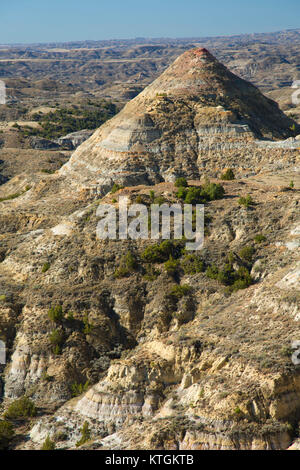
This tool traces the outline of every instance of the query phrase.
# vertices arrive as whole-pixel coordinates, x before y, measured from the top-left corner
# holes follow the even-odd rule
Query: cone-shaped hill
[[[60,172],[74,183],[81,186],[94,187],[97,192],[103,193],[115,182],[129,185],[172,180],[177,176],[184,176],[196,178],[205,170],[209,173],[230,165],[236,168],[253,168],[260,164],[266,154],[266,150],[258,149],[255,143],[255,139],[283,139],[291,136],[291,127],[294,123],[279,108],[276,103],[264,96],[256,87],[235,75],[213,57],[206,49],[199,48],[185,52],[159,77],[124,107],[121,112],[98,129],[93,136],[81,145]]]

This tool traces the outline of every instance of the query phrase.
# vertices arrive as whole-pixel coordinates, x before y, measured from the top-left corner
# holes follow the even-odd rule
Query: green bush
[[[233,269],[232,263],[228,262],[221,270],[214,264],[208,267],[206,271],[206,275],[210,278],[216,280],[226,286],[229,293],[230,292],[235,291],[239,289],[243,289],[248,287],[254,282],[247,268],[241,267],[237,270]]]
[[[204,264],[201,258],[198,256],[191,254],[189,254],[184,256],[184,257],[181,261],[181,267],[183,270],[185,275],[186,274],[194,274],[199,273],[204,271]]]
[[[188,187],[190,188],[180,187],[176,193],[176,197],[182,200],[187,204],[199,204],[218,199],[220,199],[224,196],[225,192],[224,188],[221,184],[211,183],[208,180],[203,187],[199,186],[200,187]]]
[[[81,109],[77,107],[73,106],[73,108],[61,108],[45,115],[37,114],[39,113],[34,114],[33,119],[39,122],[40,128],[32,128],[28,126],[22,126],[21,130],[24,136],[29,136],[36,135],[48,139],[57,138],[66,134],[84,129],[96,129],[108,119],[112,117],[117,111],[115,104],[104,100],[100,103],[91,103],[92,107],[88,107]]]
[[[168,275],[173,276],[177,273],[179,265],[179,261],[171,257],[173,256],[170,256],[169,260],[165,262],[164,266]]]
[[[63,321],[64,317],[63,309],[61,305],[56,305],[55,307],[51,307],[48,312],[48,316],[51,321],[58,324],[59,323],[60,323]]]
[[[180,257],[182,253],[183,247],[182,242],[176,241],[165,240],[159,244],[153,245],[149,245],[143,252],[141,256],[142,260],[149,263],[161,263],[167,261],[170,257],[170,256],[176,259]]]
[[[89,322],[88,314],[85,314],[83,321],[84,325],[83,332],[86,336],[87,335],[91,333],[94,327],[94,325],[93,324]]]
[[[155,199],[155,192],[152,190],[150,190],[149,193],[150,201],[153,203]]]
[[[76,443],[76,447],[78,447],[84,444],[85,443],[90,439],[91,435],[88,423],[86,422],[84,422],[83,426],[81,429],[81,436],[80,440]]]
[[[9,419],[15,419],[32,417],[36,416],[37,412],[36,407],[33,401],[31,401],[28,397],[24,396],[16,400],[10,404],[4,416]]]
[[[55,450],[56,446],[55,442],[50,439],[49,435],[48,435],[43,444],[41,448],[41,450],[46,451],[51,451]]]
[[[125,187],[116,183],[115,182],[111,190],[111,194],[113,194],[120,190],[121,189],[122,189]]]
[[[143,277],[148,281],[153,281],[157,279],[160,274],[160,271],[156,270],[152,265],[146,265],[146,271]]]
[[[171,289],[169,293],[169,294],[173,299],[178,300],[191,293],[192,289],[189,285],[185,284],[181,285],[174,285]]]
[[[267,240],[265,236],[263,234],[259,234],[255,236],[254,239],[255,243],[261,243]]]
[[[254,204],[254,202],[251,196],[251,195],[248,194],[246,197],[240,197],[238,200],[238,204],[241,205],[245,206],[247,208]]]
[[[214,264],[213,264],[209,266],[208,267],[206,270],[206,275],[208,278],[216,280],[218,276],[219,271],[217,266]]]
[[[126,255],[122,256],[119,266],[116,270],[114,274],[115,279],[116,278],[120,278],[128,276],[130,274],[137,269],[138,265],[136,257],[130,252],[129,251]]]
[[[244,260],[244,261],[251,262],[254,254],[255,252],[254,248],[251,246],[244,246],[239,252],[239,254],[240,258]]]
[[[224,187],[220,184],[212,183],[208,182],[204,185],[203,190],[204,194],[207,200],[211,200],[211,201],[219,199],[221,199],[224,197],[225,193]]]
[[[54,349],[53,350],[55,354],[60,354],[61,350],[61,346],[63,345],[64,341],[64,336],[63,332],[57,329],[56,329],[52,331],[49,336],[50,343],[54,346]]]
[[[47,272],[50,268],[50,264],[51,263],[48,262],[44,263],[44,264],[42,268],[42,273],[43,273]]]
[[[221,175],[221,179],[227,181],[236,179],[235,178],[235,177],[234,173],[232,169],[228,169]]]
[[[14,435],[13,425],[9,422],[4,420],[0,420],[0,450],[6,450],[10,443]]]
[[[89,381],[84,382],[86,383],[78,383],[76,382],[71,385],[71,392],[73,397],[76,397],[87,391],[87,390],[89,386]]]
[[[175,182],[175,187],[179,187],[178,188],[182,187],[186,187],[188,186],[188,182],[187,182],[186,178],[182,177],[178,178],[177,178]]]

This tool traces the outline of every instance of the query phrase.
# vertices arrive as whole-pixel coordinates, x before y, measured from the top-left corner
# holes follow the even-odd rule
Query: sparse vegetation
[[[71,392],[73,397],[76,397],[87,391],[87,390],[89,386],[89,381],[84,382],[86,383],[78,383],[76,382],[71,385]]]
[[[188,186],[188,182],[187,182],[186,178],[182,177],[178,178],[177,178],[175,182],[175,187],[179,187],[178,188],[182,187],[186,187]]]
[[[254,238],[255,243],[259,243],[257,244],[265,242],[268,239],[262,234],[257,234]]]
[[[178,300],[184,297],[185,296],[190,294],[192,290],[191,286],[187,285],[188,284],[184,284],[182,285],[174,285],[171,289],[169,293],[170,297],[174,299],[174,300]]]
[[[187,254],[182,258],[181,263],[181,267],[183,270],[185,275],[186,274],[190,274],[190,275],[202,272],[205,270],[204,263],[202,259],[198,256],[193,254]]]
[[[76,443],[76,447],[80,447],[81,446],[85,443],[90,439],[91,435],[89,427],[88,422],[84,422],[84,423],[81,429],[81,436],[80,440]]]
[[[49,435],[48,435],[43,444],[41,448],[41,450],[46,451],[51,451],[55,450],[56,446],[55,442],[50,439]]]
[[[234,180],[235,178],[235,176],[233,170],[230,168],[226,170],[221,176],[221,180],[227,181]]]
[[[171,257],[173,256],[170,256],[169,260],[165,262],[164,266],[168,275],[173,276],[177,273],[179,265],[179,261]]]
[[[54,346],[53,350],[54,354],[58,355],[59,354],[61,353],[61,348],[64,342],[64,335],[62,331],[57,329],[54,330],[53,329],[49,336],[50,343]]]
[[[47,114],[40,114],[36,113],[31,118],[39,123],[39,128],[34,128],[27,126],[17,127],[26,136],[37,136],[48,139],[54,139],[72,132],[78,131],[84,129],[96,129],[106,121],[116,114],[117,110],[116,105],[111,102],[103,100],[101,103],[96,103],[84,108],[79,109],[74,106],[71,108],[60,108]]]
[[[146,248],[143,252],[141,256],[142,260],[149,263],[161,263],[167,261],[170,257],[177,259],[182,255],[183,245],[181,241],[175,241],[165,240],[159,244],[151,245]]]
[[[120,190],[121,189],[122,189],[125,187],[116,183],[115,182],[111,190],[111,194],[113,194]]]
[[[243,206],[247,208],[253,205],[254,203],[253,199],[252,199],[251,195],[248,194],[246,197],[240,197],[238,200],[238,204]]]
[[[220,184],[212,183],[208,181],[202,186],[196,187],[180,187],[177,192],[176,195],[179,199],[183,200],[185,204],[199,204],[223,198],[225,194],[224,187]]]
[[[59,324],[63,322],[64,316],[63,309],[61,305],[57,305],[55,306],[50,308],[48,312],[48,316],[51,321],[57,324]]]
[[[242,260],[249,262],[251,262],[254,254],[255,252],[254,248],[251,246],[245,246],[239,251],[239,255]]]
[[[48,262],[44,263],[44,264],[42,268],[42,273],[43,273],[47,272],[50,268],[50,264],[51,263]]]
[[[120,261],[119,266],[116,270],[114,274],[115,279],[116,278],[120,278],[125,277],[129,275],[133,272],[137,270],[138,266],[137,260],[135,256],[130,252],[129,251],[126,255],[122,256],[121,260]]]
[[[0,420],[0,451],[5,450],[7,449],[14,435],[14,431],[12,423],[9,422],[5,420]]]
[[[25,396],[24,396],[12,402],[3,416],[7,419],[16,419],[27,418],[36,416],[37,412],[34,402],[27,397]]]

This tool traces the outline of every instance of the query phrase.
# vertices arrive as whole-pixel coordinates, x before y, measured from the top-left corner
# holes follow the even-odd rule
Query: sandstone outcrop
[[[258,166],[266,165],[269,160],[266,151],[258,148],[255,142],[256,138],[281,139],[291,136],[293,121],[281,112],[276,103],[262,95],[256,87],[236,76],[220,63],[205,49],[194,49],[183,54],[158,78],[125,106],[121,112],[102,126],[83,144],[77,149],[67,164],[60,170],[60,174],[75,185],[90,188],[95,192],[102,194],[115,182],[126,185],[139,184],[151,184],[163,181],[173,181],[178,176],[197,178],[204,172],[214,175],[216,168],[234,167],[238,171],[246,173],[249,167],[249,160],[255,155]]]

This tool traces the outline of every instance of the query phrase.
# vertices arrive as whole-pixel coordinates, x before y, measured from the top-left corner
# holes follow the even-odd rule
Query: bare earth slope
[[[247,154],[251,146],[255,147],[255,138],[285,138],[293,135],[291,129],[294,122],[286,117],[279,109],[276,103],[266,98],[254,86],[234,75],[221,64],[205,49],[198,48],[184,53],[157,79],[135,98],[127,104],[120,113],[96,131],[92,137],[76,150],[67,164],[61,169],[60,174],[78,186],[79,182],[101,194],[103,185],[107,191],[115,182],[123,184],[133,184],[174,180],[176,176],[199,177],[201,170],[212,171],[216,166],[220,168],[228,166],[228,160],[234,168],[248,167]]]

